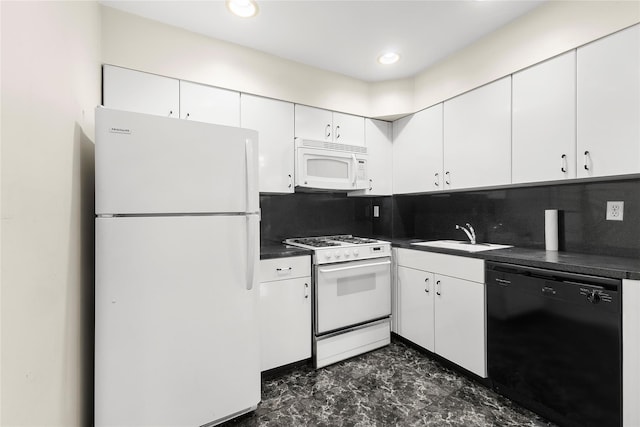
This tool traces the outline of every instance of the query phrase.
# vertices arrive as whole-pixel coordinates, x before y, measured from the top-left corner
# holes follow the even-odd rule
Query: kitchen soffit
[[[410,77],[542,4],[544,0],[478,1],[474,0],[416,1],[318,1],[310,0],[284,1],[266,0],[258,1],[260,10],[258,15],[250,19],[239,18],[230,14],[222,0],[210,1],[113,1],[101,0],[101,4],[173,26],[268,53],[283,58],[370,82],[392,80]],[[398,52],[403,59],[391,66],[382,65],[376,61],[378,56],[388,50]]]

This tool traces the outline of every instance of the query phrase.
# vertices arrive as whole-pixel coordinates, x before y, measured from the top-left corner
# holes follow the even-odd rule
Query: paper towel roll
[[[545,211],[545,246],[547,251],[558,251],[558,210],[550,209]]]

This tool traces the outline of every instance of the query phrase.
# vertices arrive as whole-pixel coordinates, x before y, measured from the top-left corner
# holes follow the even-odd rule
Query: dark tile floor
[[[551,426],[554,425],[474,381],[446,367],[424,354],[400,342],[394,341],[388,347],[318,370],[306,365],[274,379],[263,381],[262,401],[255,412],[224,424],[224,426],[356,426],[360,427],[379,426]]]

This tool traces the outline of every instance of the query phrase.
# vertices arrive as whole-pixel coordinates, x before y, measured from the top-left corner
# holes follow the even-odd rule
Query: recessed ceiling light
[[[378,62],[382,64],[387,65],[392,64],[398,61],[400,57],[398,53],[392,52],[386,52],[378,57]]]
[[[258,6],[254,0],[226,0],[227,9],[237,16],[245,18],[252,17],[256,15],[258,11]]]

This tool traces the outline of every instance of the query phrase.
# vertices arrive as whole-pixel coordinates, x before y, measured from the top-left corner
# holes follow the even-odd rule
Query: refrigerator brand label
[[[127,134],[131,134],[131,130],[130,129],[122,128],[112,127],[108,130],[112,133]]]

